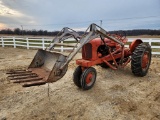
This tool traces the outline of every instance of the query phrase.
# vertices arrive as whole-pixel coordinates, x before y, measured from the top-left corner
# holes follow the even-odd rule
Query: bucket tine
[[[9,77],[13,77],[22,76],[35,75],[35,73],[25,73],[21,74],[14,74],[7,76]]]
[[[46,82],[41,80],[42,81],[38,81],[27,83],[26,83],[21,86],[25,87],[29,87],[34,86],[42,85],[46,84]]]
[[[42,78],[32,78],[30,79],[24,79],[16,80],[12,83],[21,83],[25,82],[38,81],[44,79]]]
[[[19,71],[15,70],[17,71],[10,71],[5,74],[16,74],[27,73],[31,73],[33,71],[27,71],[25,70],[21,71],[23,70]]]
[[[38,77],[38,75],[35,75],[31,76],[25,76],[13,78],[10,78],[10,80],[15,80],[22,79],[31,78]]]

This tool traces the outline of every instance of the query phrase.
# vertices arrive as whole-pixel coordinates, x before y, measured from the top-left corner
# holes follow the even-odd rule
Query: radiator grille
[[[88,43],[86,44],[82,47],[82,55],[83,59],[91,59],[92,57],[92,44]]]

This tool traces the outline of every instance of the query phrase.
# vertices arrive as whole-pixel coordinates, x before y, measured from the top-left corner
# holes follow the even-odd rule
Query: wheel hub
[[[86,78],[86,84],[88,85],[92,82],[93,74],[91,73],[89,73]]]
[[[145,69],[146,69],[147,65],[148,67],[149,59],[148,52],[145,52],[142,59],[142,68]]]

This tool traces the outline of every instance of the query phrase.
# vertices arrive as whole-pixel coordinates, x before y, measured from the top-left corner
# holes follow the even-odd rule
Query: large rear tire
[[[142,43],[138,45],[135,49],[131,57],[131,69],[133,74],[137,76],[141,76],[142,77],[146,75],[148,71],[151,61],[151,46],[149,44],[145,43]]]

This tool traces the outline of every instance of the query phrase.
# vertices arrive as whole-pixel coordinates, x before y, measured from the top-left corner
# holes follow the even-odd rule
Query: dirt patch
[[[24,120],[32,119],[35,120],[53,120],[65,119],[72,120],[76,119],[79,120],[90,120],[94,119],[96,120],[100,119],[117,120],[160,120],[160,58],[152,58],[151,66],[148,74],[144,77],[137,77],[132,74],[130,67],[130,64],[123,69],[115,70],[101,68],[100,66],[95,66],[97,73],[97,79],[95,85],[91,90],[85,91],[80,89],[75,86],[72,80],[72,75],[77,65],[76,65],[74,60],[81,57],[79,54],[70,62],[68,71],[64,77],[60,80],[52,84],[27,88],[22,88],[21,84],[14,84],[6,78],[6,71],[10,69],[21,69],[27,68],[34,56],[37,50],[16,49],[12,48],[0,48],[0,114],[0,120],[10,119],[15,120],[23,119]],[[49,91],[49,97],[48,94],[48,89]]]

